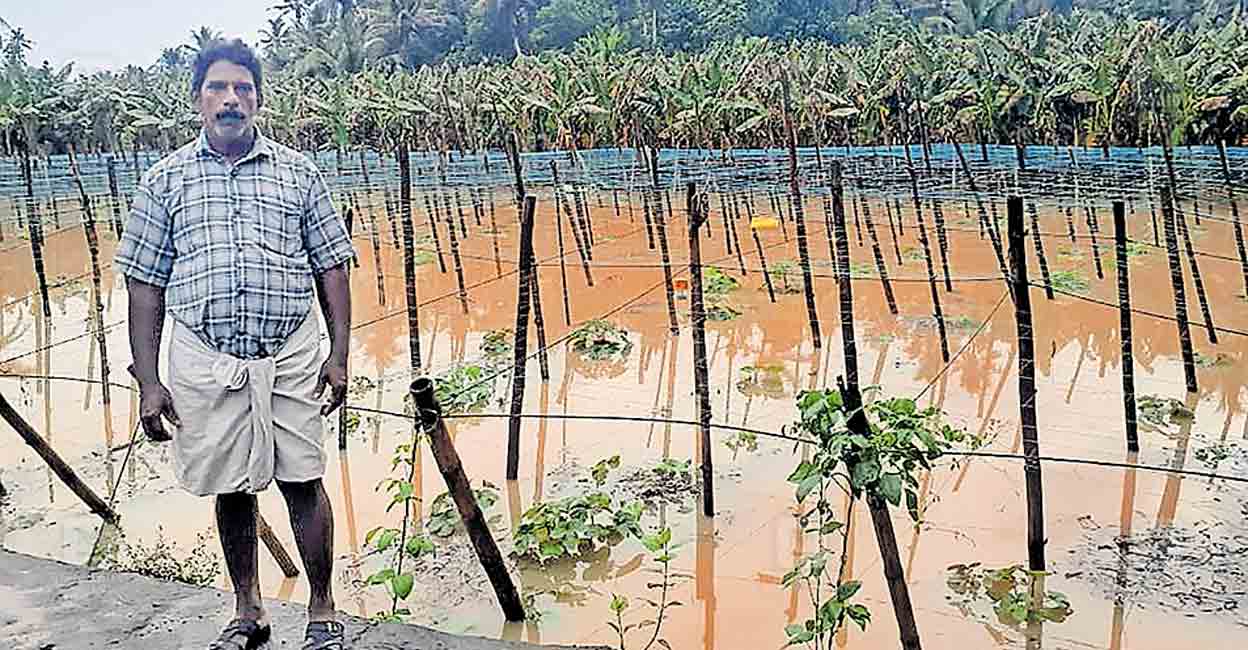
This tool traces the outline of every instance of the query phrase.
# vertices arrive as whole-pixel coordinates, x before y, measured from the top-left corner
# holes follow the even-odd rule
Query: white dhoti
[[[186,327],[174,320],[169,349],[169,389],[182,426],[173,433],[175,472],[181,487],[199,496],[235,493],[257,493],[267,488],[271,481],[302,482],[322,477],[327,463],[323,446],[324,428],[320,401],[314,393],[324,358],[320,348],[318,319],[311,313],[273,357],[251,360],[240,359],[211,349]]]

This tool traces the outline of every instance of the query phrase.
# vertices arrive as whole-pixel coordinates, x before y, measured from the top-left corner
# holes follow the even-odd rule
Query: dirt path
[[[204,648],[215,637],[229,610],[230,595],[219,590],[158,581],[136,575],[98,571],[0,550],[0,638],[12,650],[74,650],[105,647],[130,648]],[[376,624],[354,617],[346,617],[347,635],[353,650],[397,650],[404,647],[434,650],[518,650],[548,646],[455,636],[416,626]],[[274,622],[275,636],[269,648],[297,648],[305,622],[303,606],[273,600],[266,602]]]

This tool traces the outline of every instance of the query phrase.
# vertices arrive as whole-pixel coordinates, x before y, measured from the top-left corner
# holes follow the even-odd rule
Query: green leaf
[[[387,529],[380,534],[376,545],[377,551],[384,551],[393,545],[399,536],[399,531],[392,529]]]
[[[870,459],[853,465],[851,480],[853,486],[858,489],[863,489],[880,477],[881,468],[877,459]]]
[[[392,577],[391,584],[394,594],[401,600],[405,600],[410,594],[414,585],[414,577],[410,574],[403,574]]]
[[[887,474],[881,477],[879,486],[880,492],[885,499],[894,506],[900,506],[902,487],[902,480],[900,474]]]
[[[806,477],[798,486],[796,492],[796,498],[799,503],[803,501],[813,490],[821,484],[822,476],[816,473]]]
[[[841,601],[846,601],[853,597],[860,589],[863,584],[859,581],[847,581],[839,586],[837,590],[837,599]]]

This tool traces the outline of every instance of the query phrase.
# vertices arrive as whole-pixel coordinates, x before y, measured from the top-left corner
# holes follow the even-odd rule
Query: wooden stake
[[[1189,229],[1184,215],[1176,210],[1176,219],[1178,223],[1189,265],[1191,268],[1194,285],[1205,325],[1209,342],[1215,345],[1218,341],[1216,331],[1212,318],[1210,308],[1198,262],[1191,240]]]
[[[7,422],[44,461],[66,486],[86,504],[90,510],[108,522],[116,524],[119,519],[119,515],[88,486],[80,480],[72,469],[51,447],[17,412],[0,393],[0,418]]]
[[[660,246],[660,252],[664,275],[665,289],[669,318],[669,329],[674,334],[679,331],[675,303],[673,282],[669,249],[666,228],[666,218],[663,213],[662,204],[658,182],[658,158],[657,151],[654,151],[653,172],[653,191],[651,203],[654,209],[653,214],[654,223]]]
[[[112,226],[113,234],[119,238],[123,230],[123,225],[121,216],[122,210],[122,203],[118,188],[117,177],[114,159],[111,154],[106,159],[108,183],[109,188],[112,219]]]
[[[1028,204],[1028,208],[1034,245],[1040,267],[1046,293],[1047,300],[1054,300],[1054,296],[1048,264],[1045,256],[1038,218],[1038,211],[1034,201]]]
[[[708,517],[714,517],[713,460],[710,423],[711,411],[705,331],[706,312],[703,300],[703,283],[701,262],[699,230],[706,217],[706,212],[693,184],[687,186],[686,202],[688,218],[688,236],[690,259],[691,321],[694,349],[694,370],[695,390],[697,394],[700,431],[702,494],[703,514]]]
[[[589,259],[587,250],[588,245],[582,243],[581,236],[575,221],[575,215],[567,197],[560,189],[557,164],[552,160],[552,171],[555,187],[555,199],[557,203],[562,203],[564,210],[568,215],[568,219],[581,263],[587,286],[592,287],[594,284],[589,265]],[[557,205],[557,219],[559,236],[562,237],[562,228]],[[565,285],[565,296],[566,294],[566,283]]]
[[[1233,227],[1238,255],[1240,260],[1244,286],[1244,294],[1248,297],[1248,253],[1246,249],[1238,205],[1230,175],[1229,166],[1227,161],[1225,141],[1219,139],[1219,150],[1222,168],[1233,219]]]
[[[898,315],[898,310],[888,273],[885,258],[881,249],[875,226],[873,222],[868,202],[863,200],[862,205],[864,219],[872,245],[872,250],[878,274],[880,278],[884,294],[890,313],[894,315]]]
[[[790,109],[790,94],[788,77],[786,73],[782,78],[783,114],[788,144],[791,207],[795,221],[800,262],[802,268],[808,320],[812,336],[813,346],[816,350],[821,349],[822,343],[817,311],[806,228],[803,211],[800,183],[798,172],[796,148],[796,136]]]
[[[68,150],[70,169],[79,193],[83,218],[82,222],[90,258],[92,279],[92,320],[99,357],[102,402],[106,413],[111,413],[110,368],[107,351],[106,335],[104,327],[102,295],[102,279],[99,260],[100,255],[99,240],[95,224],[94,210],[82,180],[74,147],[71,143]]]
[[[457,283],[459,300],[463,314],[468,314],[469,311],[462,262],[459,250],[458,238],[455,229],[455,224],[451,216],[451,212],[448,203],[446,213],[446,223],[448,230],[448,237]],[[462,219],[462,206],[459,214]]]
[[[414,238],[414,229],[412,214],[410,163],[410,153],[406,146],[399,144],[396,154],[400,170],[400,217],[402,226],[406,307],[408,326],[410,370],[413,375],[419,374],[421,367],[418,308],[416,285],[416,272]],[[432,222],[433,212],[429,211],[429,218],[436,242],[436,224]],[[426,194],[426,205],[429,199]],[[439,246],[439,261],[441,255]]]
[[[922,204],[919,194],[916,174],[912,165],[908,165],[911,183],[914,210],[919,230],[919,238],[924,254],[930,290],[933,302],[933,313],[937,324],[943,361],[947,363],[950,359],[947,331],[934,272],[934,266],[929,239],[922,211]]]
[[[257,537],[263,542],[285,577],[294,578],[300,576],[300,571],[264,517],[257,508],[255,512]],[[345,412],[345,408],[341,409]]]
[[[566,265],[566,257],[563,233],[560,200],[560,191],[556,180],[553,190],[553,198],[556,220],[556,230],[563,304],[563,312],[565,316],[565,325],[571,326],[570,311]],[[557,164],[551,160],[552,172],[557,177]]]
[[[412,383],[410,390],[421,425],[428,435],[433,455],[463,522],[475,552],[492,585],[507,621],[521,621],[526,618],[522,602],[471,488],[471,483],[463,469],[461,460],[451,440],[441,415],[441,408],[434,395],[433,380],[421,377]],[[532,213],[526,205],[525,211],[530,217],[523,222],[532,225]]]
[[[1029,569],[1035,571],[1045,571],[1045,527],[1043,511],[1043,495],[1036,413],[1035,363],[1031,304],[1026,262],[1022,198],[1014,196],[1009,198],[1007,209],[1009,254],[1019,346],[1019,387],[1020,421],[1023,441],[1028,517],[1027,521]]]
[[[29,149],[22,149],[22,169],[26,190],[26,209],[25,213],[31,246],[32,259],[40,294],[43,313],[46,320],[51,318],[48,289],[43,254],[43,237],[42,218],[38,212],[38,208],[33,189],[33,175]]]
[[[1184,367],[1187,392],[1198,392],[1198,386],[1185,297],[1186,292],[1178,244],[1176,222],[1171,188],[1164,183],[1160,189],[1161,205],[1175,307],[1175,315]]]
[[[948,260],[948,251],[949,247],[945,227],[945,223],[942,205],[936,200],[932,198],[931,203],[937,234],[938,249],[940,253],[941,264],[944,277],[944,282],[947,293],[953,291],[951,276]]]
[[[532,256],[532,244],[536,198],[525,196],[521,220],[518,266],[519,271],[516,318],[514,333],[512,391],[510,411],[506,476],[506,480],[518,480],[520,435],[521,421],[519,416],[522,411],[525,383],[525,364],[527,356],[527,336],[530,308],[531,282],[527,262]]]
[[[1134,381],[1132,325],[1130,301],[1126,222],[1124,206],[1120,200],[1113,203],[1120,320],[1121,365],[1127,450],[1138,453],[1139,449]]]
[[[846,226],[843,196],[842,168],[840,161],[834,159],[831,163],[831,200],[836,239],[836,256],[838,260],[839,277],[838,288],[843,351],[844,350],[846,379],[849,386],[856,388],[858,384],[857,357],[853,318],[853,306],[852,281],[850,271],[849,237]]]
[[[430,233],[434,241],[439,268],[441,273],[446,273],[447,269],[438,232],[437,221],[437,203],[436,196],[431,200],[429,192],[422,192],[423,202],[424,200]],[[403,208],[410,213],[410,207]],[[410,187],[406,195],[410,197]]]

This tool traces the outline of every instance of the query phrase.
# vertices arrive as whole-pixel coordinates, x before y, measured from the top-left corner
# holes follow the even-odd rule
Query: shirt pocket
[[[273,178],[259,182],[256,195],[250,206],[254,210],[252,223],[256,226],[258,243],[267,250],[286,256],[297,257],[304,249],[302,233],[303,206],[295,174],[279,166]]]

